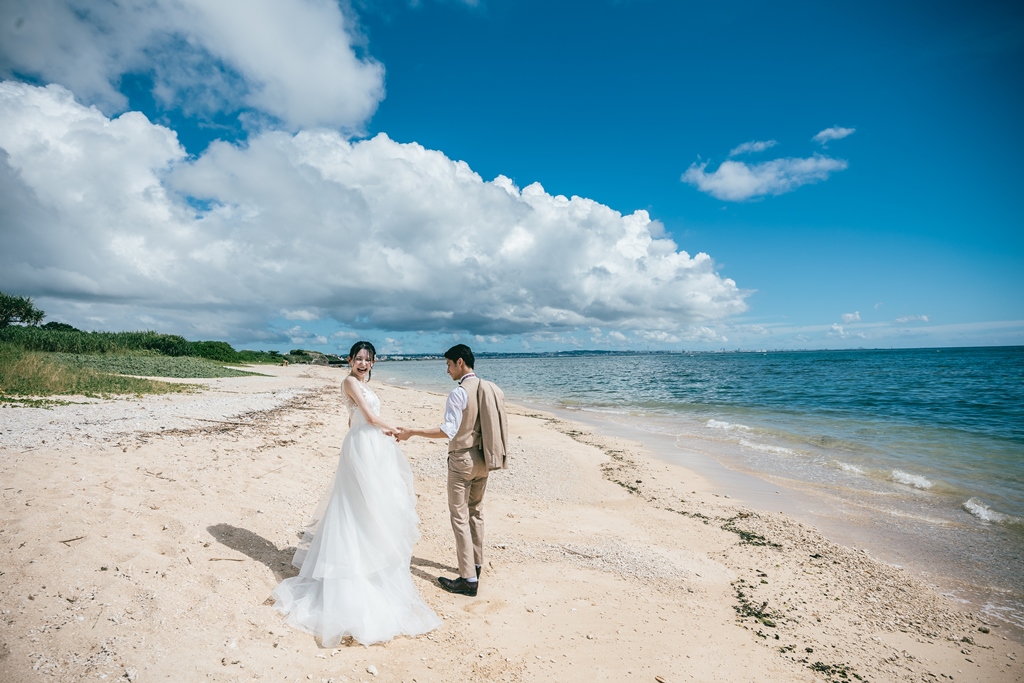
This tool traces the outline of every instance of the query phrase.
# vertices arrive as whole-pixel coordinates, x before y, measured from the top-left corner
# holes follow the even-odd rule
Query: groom
[[[396,436],[400,442],[416,436],[449,440],[448,475],[447,494],[452,527],[454,531],[460,578],[439,577],[438,582],[447,592],[475,597],[477,593],[482,564],[484,526],[482,504],[489,471],[488,463],[484,455],[481,416],[494,403],[488,400],[486,406],[480,405],[479,396],[480,381],[474,373],[474,356],[470,348],[463,344],[457,344],[444,353],[448,375],[459,384],[447,396],[443,423],[440,427],[420,429],[399,427]],[[483,383],[495,392],[497,399],[503,402],[503,395],[493,384]],[[496,415],[483,417],[496,419]]]

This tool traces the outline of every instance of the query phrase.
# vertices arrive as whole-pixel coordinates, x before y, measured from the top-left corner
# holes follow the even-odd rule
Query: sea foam
[[[841,470],[859,475],[863,475],[864,471],[858,466],[847,463],[840,461],[835,461]]]
[[[582,412],[589,412],[606,414],[623,415],[630,415],[629,411],[623,410],[617,410],[609,408],[599,408],[585,407],[581,407],[578,409]]]
[[[725,421],[721,421],[713,419],[709,419],[705,424],[706,428],[719,429],[727,431],[735,430],[748,432],[751,431],[751,427],[741,424],[735,424]]]
[[[786,454],[789,455],[794,454],[793,450],[787,448],[752,442],[746,439],[740,439],[740,445],[750,449],[768,453]]]
[[[909,473],[895,468],[892,472],[892,479],[896,482],[916,488],[924,490],[930,489],[933,485],[931,481],[922,476]]]
[[[1019,518],[1006,514],[994,510],[982,501],[973,497],[963,503],[963,508],[982,521],[1004,524],[1009,523],[1022,523],[1024,521]]]

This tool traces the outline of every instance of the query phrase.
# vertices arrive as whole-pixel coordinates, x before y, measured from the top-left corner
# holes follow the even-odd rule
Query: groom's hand
[[[396,427],[394,434],[396,441],[402,442],[408,440],[412,435],[411,430],[403,427]]]

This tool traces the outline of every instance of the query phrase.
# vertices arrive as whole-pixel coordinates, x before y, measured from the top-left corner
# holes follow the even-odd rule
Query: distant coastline
[[[868,347],[846,348],[751,349],[689,350],[610,350],[597,349],[533,352],[502,352],[474,351],[476,357],[487,359],[571,358],[592,357],[637,356],[686,356],[732,354],[767,354],[808,353],[887,352],[950,351],[972,349],[1024,349],[1022,345],[993,345],[989,346],[910,347]],[[439,353],[383,353],[378,355],[378,361],[442,360],[444,356]]]

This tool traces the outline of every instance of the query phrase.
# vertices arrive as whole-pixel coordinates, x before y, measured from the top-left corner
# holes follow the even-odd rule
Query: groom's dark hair
[[[444,354],[444,358],[456,362],[461,358],[469,369],[473,369],[475,361],[474,355],[470,347],[464,344],[458,344],[448,349]]]

